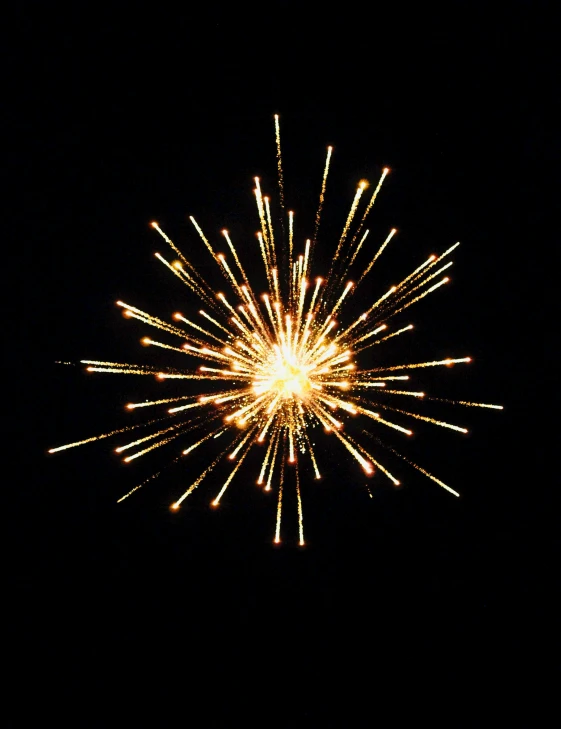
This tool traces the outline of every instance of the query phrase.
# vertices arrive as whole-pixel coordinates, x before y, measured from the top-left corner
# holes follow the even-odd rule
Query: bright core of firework
[[[409,385],[409,370],[471,362],[471,357],[378,366],[362,370],[353,360],[362,350],[385,343],[414,329],[412,324],[393,324],[393,318],[449,281],[443,274],[453,263],[445,260],[459,244],[453,245],[438,256],[433,254],[344,325],[339,323],[343,306],[355,293],[397,231],[392,229],[372,256],[364,244],[369,232],[363,226],[389,172],[385,167],[363,211],[359,213],[362,196],[369,183],[360,180],[340,236],[334,240],[335,250],[327,277],[311,280],[311,269],[325,198],[333,148],[328,146],[312,238],[299,243],[293,211],[286,211],[279,120],[275,115],[278,186],[278,210],[262,191],[259,177],[253,180],[259,227],[250,255],[256,256],[258,247],[266,275],[268,291],[258,297],[240,260],[250,245],[235,245],[226,229],[221,232],[229,254],[217,251],[193,216],[189,221],[218,266],[236,301],[212,288],[155,221],[152,225],[174,253],[171,263],[158,252],[155,257],[206,307],[193,316],[175,312],[172,323],[118,300],[125,316],[163,332],[165,342],[144,336],[141,344],[166,349],[178,364],[185,355],[198,363],[191,370],[176,365],[165,368],[83,359],[89,372],[155,376],[158,381],[189,380],[205,384],[204,391],[127,404],[127,410],[164,406],[168,411],[146,421],[51,449],[51,453],[145,427],[151,432],[115,448],[127,464],[185,435],[188,442],[177,458],[187,456],[201,445],[223,437],[228,443],[170,507],[175,511],[212,471],[230,462],[222,486],[211,502],[216,508],[252,447],[263,448],[257,483],[267,491],[277,490],[274,543],[280,542],[283,494],[290,477],[296,491],[299,543],[304,544],[303,515],[300,482],[301,465],[308,462],[317,480],[321,477],[312,429],[318,425],[343,446],[368,476],[378,470],[396,486],[400,483],[374,452],[346,430],[353,417],[370,426],[357,432],[381,444],[376,433],[387,427],[406,437],[411,436],[410,419],[466,434],[467,428],[421,414],[403,403],[437,399]],[[389,446],[383,446],[456,497],[458,492]],[[498,409],[502,406],[455,400],[458,405]],[[364,255],[356,279],[348,280],[362,249]],[[159,475],[159,471],[120,498],[121,502],[146,483]]]

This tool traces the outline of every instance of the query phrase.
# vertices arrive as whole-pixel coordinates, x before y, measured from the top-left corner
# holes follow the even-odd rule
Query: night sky
[[[559,588],[557,470],[546,466],[545,431],[555,423],[555,399],[541,394],[546,370],[554,371],[557,328],[546,323],[545,273],[556,263],[558,240],[545,220],[559,182],[559,132],[552,120],[559,88],[551,35],[553,4],[514,2],[503,12],[461,2],[409,14],[409,5],[334,8],[279,1],[273,8],[186,7],[181,15],[100,10],[99,6],[15,10],[5,51],[8,98],[4,100],[6,193],[5,248],[14,259],[3,275],[10,298],[4,316],[9,410],[4,425],[16,465],[5,469],[4,489],[16,499],[15,517],[8,519],[11,622],[7,627],[17,707],[7,726],[38,726],[33,717],[61,726],[316,727],[410,726],[414,725],[555,727],[547,679],[558,674],[559,633],[552,620]],[[398,362],[471,355],[474,364],[415,373],[415,381],[436,396],[504,404],[504,412],[443,406],[429,412],[470,428],[468,437],[419,425],[411,443],[389,434],[386,440],[462,493],[458,500],[395,458],[389,460],[404,485],[397,490],[379,474],[372,479],[326,437],[322,483],[302,478],[306,548],[297,547],[296,502],[287,499],[281,548],[272,547],[275,503],[255,487],[255,460],[235,478],[217,512],[207,506],[223,481],[209,479],[176,515],[167,508],[204,466],[205,453],[170,467],[122,505],[115,500],[177,455],[177,443],[125,467],[112,452],[116,439],[47,457],[48,448],[128,424],[123,403],[177,392],[177,384],[83,373],[81,368],[54,364],[84,358],[177,365],[177,360],[139,346],[149,328],[124,319],[114,303],[119,298],[163,318],[200,307],[152,256],[168,250],[148,224],[156,219],[210,282],[220,282],[216,268],[187,220],[193,214],[213,239],[223,227],[250,244],[256,229],[252,177],[259,174],[270,191],[276,182],[273,113],[280,113],[287,206],[295,210],[303,238],[311,234],[327,144],[335,145],[315,275],[324,275],[359,179],[376,182],[384,165],[392,169],[370,218],[372,248],[395,226],[400,231],[362,292],[363,304],[373,300],[424,260],[460,240],[450,283],[399,318],[417,327],[409,339],[365,355],[368,361]],[[257,246],[243,261],[261,271]]]

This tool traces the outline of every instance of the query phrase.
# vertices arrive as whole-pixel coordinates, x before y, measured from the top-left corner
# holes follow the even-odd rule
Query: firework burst
[[[143,427],[150,432],[114,449],[127,463],[177,439],[188,442],[178,457],[186,457],[201,445],[223,436],[229,443],[170,506],[176,511],[212,471],[226,471],[222,485],[211,502],[216,508],[252,448],[261,448],[262,458],[256,482],[266,491],[277,490],[274,543],[280,542],[284,492],[291,469],[296,492],[300,545],[304,544],[300,468],[307,461],[316,479],[321,479],[320,456],[310,437],[311,429],[319,426],[345,449],[368,476],[378,470],[396,486],[400,481],[345,426],[351,415],[410,437],[413,431],[392,421],[392,412],[465,434],[466,428],[410,411],[402,402],[434,399],[411,387],[409,370],[471,362],[467,356],[362,370],[354,357],[364,350],[405,334],[414,326],[392,327],[392,318],[448,282],[445,272],[453,263],[448,258],[459,244],[427,259],[347,325],[341,327],[338,321],[342,308],[368,274],[396,233],[393,228],[353,281],[347,278],[370,232],[364,226],[389,171],[385,167],[361,214],[359,210],[369,183],[360,181],[337,243],[327,278],[312,277],[312,262],[326,194],[332,151],[328,146],[312,237],[300,243],[295,232],[293,211],[285,211],[279,118],[275,116],[280,230],[270,198],[263,195],[259,178],[255,178],[254,193],[260,227],[252,255],[261,255],[269,291],[259,294],[253,287],[239,257],[244,246],[235,245],[226,229],[221,231],[228,254],[216,251],[193,216],[190,222],[225,278],[228,293],[215,292],[156,222],[151,224],[178,259],[171,262],[158,252],[155,257],[198,298],[203,307],[195,315],[176,313],[167,322],[120,300],[124,315],[162,332],[165,342],[145,336],[141,343],[173,352],[174,363],[187,356],[195,366],[162,368],[105,361],[81,360],[89,372],[154,376],[159,380],[193,380],[202,387],[198,393],[127,404],[129,410],[162,406],[168,411],[148,421],[51,449],[50,454]],[[405,458],[411,465],[454,496],[459,493],[420,466]],[[502,409],[497,405],[457,401],[462,406]],[[140,484],[119,499],[123,501],[144,484]]]

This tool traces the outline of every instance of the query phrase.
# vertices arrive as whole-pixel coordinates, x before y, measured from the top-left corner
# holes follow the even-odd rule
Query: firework
[[[172,351],[173,366],[158,368],[152,366],[82,359],[87,371],[195,381],[200,391],[126,405],[128,410],[164,407],[167,411],[143,422],[51,449],[53,453],[136,429],[149,428],[149,432],[114,449],[128,463],[178,439],[182,444],[175,461],[220,437],[225,447],[170,505],[176,511],[212,471],[221,475],[222,484],[210,503],[217,508],[252,448],[262,453],[257,483],[265,492],[277,490],[274,543],[280,543],[283,500],[292,470],[296,497],[299,544],[304,545],[301,470],[309,463],[309,471],[319,480],[321,458],[310,432],[318,426],[345,449],[368,476],[378,471],[398,486],[399,480],[352,433],[352,417],[371,424],[377,432],[386,427],[408,437],[414,431],[390,420],[393,413],[465,434],[468,429],[397,406],[408,400],[439,400],[411,387],[408,370],[471,362],[470,356],[361,369],[354,357],[365,349],[383,344],[413,329],[413,324],[394,328],[391,318],[438,289],[450,280],[440,275],[453,264],[439,265],[458,244],[422,263],[345,326],[339,324],[340,313],[398,231],[392,228],[374,255],[370,254],[353,281],[347,278],[365,244],[369,231],[362,232],[369,213],[379,195],[390,169],[384,168],[373,193],[360,214],[362,196],[369,183],[360,181],[335,247],[328,277],[312,277],[312,264],[325,199],[333,147],[328,148],[311,239],[299,241],[293,211],[286,212],[279,117],[275,116],[279,208],[278,219],[271,198],[263,194],[259,178],[255,178],[254,193],[259,224],[255,243],[240,245],[233,242],[227,230],[221,231],[229,250],[228,256],[217,251],[193,216],[189,217],[194,229],[224,277],[228,293],[214,291],[157,223],[151,225],[179,260],[169,261],[158,252],[155,257],[206,306],[188,316],[176,312],[167,322],[124,302],[117,301],[125,315],[159,331],[166,341],[143,337],[142,344]],[[268,288],[264,293],[255,290],[241,261],[244,255],[262,256]],[[387,447],[452,495],[459,494],[419,465]],[[501,409],[498,405],[457,401],[457,405]],[[158,472],[120,498],[120,502],[157,476]],[[181,356],[189,358],[191,366],[181,367]]]

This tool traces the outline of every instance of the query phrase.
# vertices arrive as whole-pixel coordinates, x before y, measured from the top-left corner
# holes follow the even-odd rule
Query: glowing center
[[[286,398],[294,396],[304,397],[310,389],[310,383],[307,375],[305,371],[302,367],[285,362],[282,362],[275,373],[275,379],[273,383],[273,388],[277,390],[281,396]]]

